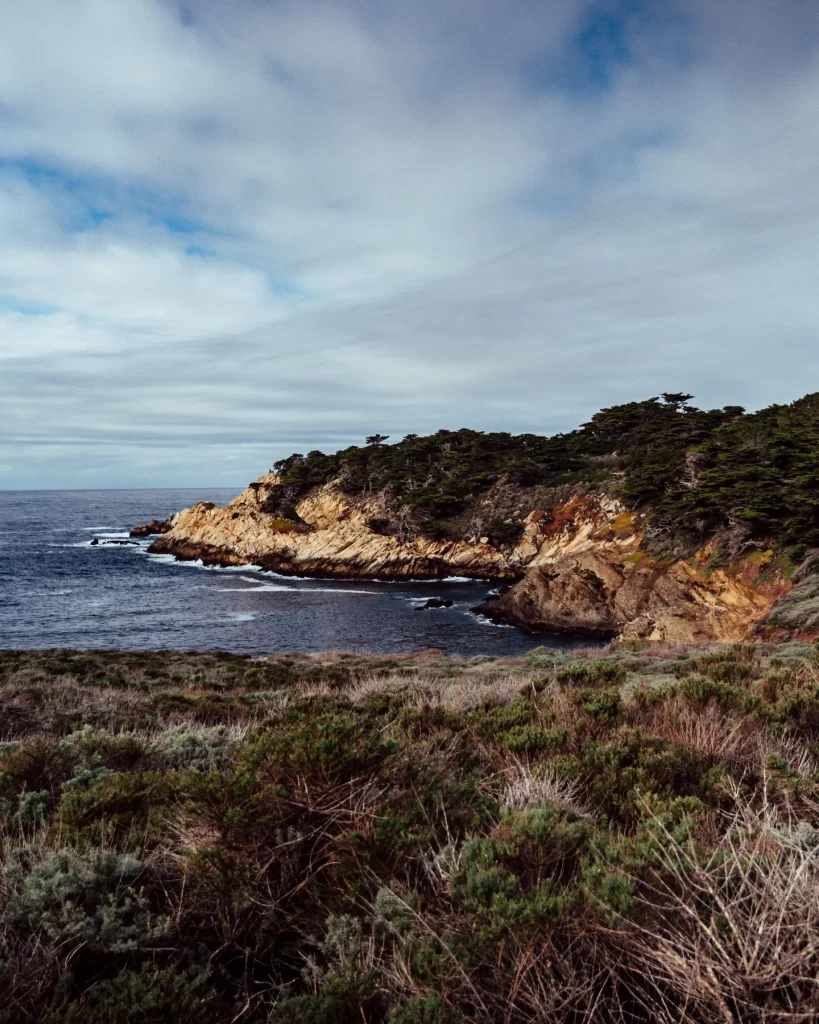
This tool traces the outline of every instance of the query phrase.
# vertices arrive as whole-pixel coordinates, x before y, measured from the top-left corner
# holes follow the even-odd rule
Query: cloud
[[[602,405],[670,390],[692,390],[704,404],[785,402],[810,388],[819,326],[814,269],[819,255],[819,125],[819,8],[806,2],[680,0],[658,7],[633,0],[487,0],[387,5],[369,1],[304,4],[74,0],[48,0],[8,15],[0,41],[0,437],[0,487],[206,483],[238,485],[288,451],[349,444],[376,430],[393,435],[450,427],[548,431],[571,428]]]

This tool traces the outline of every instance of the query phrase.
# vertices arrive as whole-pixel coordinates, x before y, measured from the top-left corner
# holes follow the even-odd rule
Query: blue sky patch
[[[7,295],[0,294],[0,312],[5,313],[18,313],[27,316],[34,317],[52,315],[58,312],[58,307],[51,305],[23,300]]]
[[[190,216],[187,211],[188,203],[180,196],[166,195],[141,187],[125,185],[110,178],[97,175],[76,173],[48,163],[30,159],[0,159],[0,173],[24,178],[33,187],[49,196],[55,204],[55,214],[64,229],[76,233],[92,230],[118,218],[135,217],[164,228],[171,234],[180,236],[203,235],[214,237],[232,237],[230,233],[213,227]]]
[[[687,23],[673,2],[652,5],[646,0],[596,0],[577,27],[569,47],[559,62],[546,58],[529,62],[524,71],[536,89],[558,88],[574,96],[595,96],[607,92],[619,72],[630,65],[634,59],[633,47],[635,30],[651,35],[654,52],[663,52],[676,63],[683,65],[687,59]]]

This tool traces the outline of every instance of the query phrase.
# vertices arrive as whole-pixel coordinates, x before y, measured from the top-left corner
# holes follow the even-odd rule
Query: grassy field
[[[542,648],[518,659],[327,655],[252,659],[224,654],[0,651],[0,1022],[265,1022],[435,1024],[462,1022],[808,1022],[819,1016],[819,654],[806,644],[719,648],[622,647],[560,655]]]

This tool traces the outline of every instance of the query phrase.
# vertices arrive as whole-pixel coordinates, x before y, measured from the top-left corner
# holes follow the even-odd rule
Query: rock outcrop
[[[809,549],[802,563],[793,573],[790,580],[791,589],[778,600],[764,620],[760,623],[760,633],[765,639],[782,640],[791,636],[814,642],[819,640],[819,549]]]
[[[295,519],[283,519],[264,510],[279,479],[273,474],[264,475],[224,508],[205,501],[179,513],[173,528],[151,545],[151,552],[170,553],[181,559],[200,559],[212,565],[256,564],[281,574],[348,578],[407,579],[434,579],[456,574],[507,580],[522,574],[523,561],[504,554],[487,543],[468,544],[464,541],[437,541],[417,535],[405,538],[380,534],[367,524],[383,520],[385,511],[382,497],[378,495],[354,502],[330,484],[316,488],[295,505]]]
[[[708,568],[713,551],[707,546],[692,559],[658,562],[643,547],[643,517],[626,510],[614,497],[576,494],[552,508],[534,508],[524,514],[517,544],[493,546],[485,536],[456,540],[435,540],[409,531],[385,530],[390,511],[383,493],[352,497],[332,483],[314,487],[288,508],[287,518],[282,516],[282,485],[273,473],[262,476],[224,508],[205,501],[177,514],[149,550],[218,565],[253,564],[286,575],[387,579],[431,579],[457,575],[490,579],[510,584],[501,594],[486,601],[478,610],[491,618],[533,630],[565,631],[677,642],[747,639],[790,585],[774,573],[760,580],[767,555],[751,554],[725,570]]]
[[[606,549],[564,557],[529,570],[522,581],[498,596],[487,600],[480,609],[491,618],[534,630],[571,631],[627,639],[646,639],[682,643],[714,640],[735,641],[750,638],[758,621],[770,611],[777,594],[760,592],[738,574],[730,576],[721,570],[705,573],[687,561],[679,561],[664,569],[647,556],[632,561]]]
[[[163,520],[153,519],[146,523],[137,525],[130,530],[130,537],[141,538],[168,533],[172,527],[176,517],[175,515]]]

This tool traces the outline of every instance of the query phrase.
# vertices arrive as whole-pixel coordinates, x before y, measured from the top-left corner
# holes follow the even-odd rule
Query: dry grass
[[[714,761],[722,761],[740,770],[759,763],[765,729],[763,724],[744,717],[735,717],[715,705],[708,705],[704,709],[692,708],[674,699],[664,703],[654,716],[651,724],[653,733],[663,739],[691,750],[700,751]]]
[[[0,656],[0,685],[8,742],[0,750],[0,814],[5,822],[0,854],[0,1020],[4,1024],[59,1019],[63,990],[82,1008],[97,980],[130,965],[170,965],[187,978],[193,963],[230,1007],[192,1020],[278,1024],[394,1024],[390,1011],[416,999],[397,1024],[715,1024],[781,1024],[819,1019],[819,699],[816,655],[803,647],[586,650],[566,655],[540,651],[519,659],[456,659],[429,652],[412,657],[286,656],[260,661],[210,656],[70,652]],[[33,868],[63,849],[82,856],[95,849],[139,857],[152,913],[169,922],[167,934],[123,955],[67,941],[62,947],[3,913],[11,894],[5,868],[23,847]]]
[[[633,930],[627,948],[649,980],[658,986],[658,1021],[714,1019],[728,1022],[809,1022],[819,1014],[819,992],[816,972],[819,965],[819,832],[783,819],[764,791],[761,802],[751,802],[734,789],[735,805],[717,848],[705,859],[693,840],[682,842],[665,828],[664,868],[651,887],[644,887],[640,898],[652,925]]]
[[[537,766],[515,759],[504,772],[499,801],[503,811],[507,812],[525,810],[541,805],[551,805],[562,808],[582,817],[590,818],[591,814],[583,801],[581,784],[576,780],[563,779],[551,765]]]

